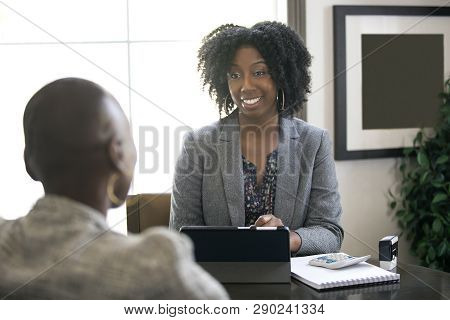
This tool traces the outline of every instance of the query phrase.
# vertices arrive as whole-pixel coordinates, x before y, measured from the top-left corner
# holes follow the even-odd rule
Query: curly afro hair
[[[258,23],[249,28],[231,24],[226,24],[217,28],[205,37],[198,53],[198,71],[200,71],[204,89],[208,87],[209,95],[217,102],[220,114],[223,110],[227,115],[233,110],[233,101],[227,98],[229,94],[228,84],[226,76],[237,49],[245,45],[255,47],[265,60],[277,88],[284,90],[284,112],[278,105],[278,113],[290,117],[302,109],[306,96],[310,91],[310,78],[309,67],[311,63],[311,57],[299,35],[283,23],[266,21]]]

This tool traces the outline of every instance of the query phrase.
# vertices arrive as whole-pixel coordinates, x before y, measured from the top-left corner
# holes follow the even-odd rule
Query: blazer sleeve
[[[185,135],[182,151],[176,163],[171,201],[169,228],[179,231],[181,226],[189,226],[194,225],[198,226],[205,225],[203,217],[202,202],[202,193],[203,163],[199,148],[194,137],[193,131]]]
[[[344,234],[340,223],[340,219],[342,212],[338,190],[338,185],[332,153],[332,145],[328,133],[323,130],[321,138],[321,142],[316,155],[313,168],[311,189],[306,218],[303,227],[295,230],[300,236],[302,240],[302,244],[296,255],[309,255],[322,253],[339,252],[342,243]]]

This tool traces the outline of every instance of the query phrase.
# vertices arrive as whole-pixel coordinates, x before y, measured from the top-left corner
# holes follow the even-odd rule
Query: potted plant
[[[439,95],[443,101],[440,111],[440,118],[434,129],[434,136],[428,138],[422,129],[418,132],[413,142],[413,147],[403,149],[404,156],[401,160],[399,168],[401,174],[401,178],[399,195],[395,196],[389,191],[391,200],[390,207],[394,210],[399,226],[406,235],[407,239],[411,242],[411,253],[419,258],[422,265],[435,269],[450,272],[450,128],[450,78],[445,83],[444,92]]]

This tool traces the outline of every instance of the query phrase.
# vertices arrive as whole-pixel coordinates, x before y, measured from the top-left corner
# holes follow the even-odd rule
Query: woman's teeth
[[[243,102],[248,105],[252,105],[258,103],[261,99],[261,97],[256,97],[258,98],[246,99],[242,99]]]

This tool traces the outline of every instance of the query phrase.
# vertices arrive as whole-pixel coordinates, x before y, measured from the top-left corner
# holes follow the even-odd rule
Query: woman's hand
[[[257,227],[273,227],[284,226],[283,222],[278,218],[271,214],[265,214],[267,215],[262,215],[256,220],[255,225]]]
[[[268,215],[262,215],[256,220],[255,225],[257,227],[273,227],[284,226],[282,220],[270,214],[266,214]],[[296,232],[292,231],[290,231],[290,251],[292,252],[296,252],[300,249],[301,243],[302,241],[300,237]]]

